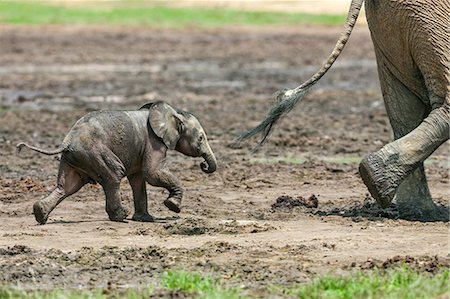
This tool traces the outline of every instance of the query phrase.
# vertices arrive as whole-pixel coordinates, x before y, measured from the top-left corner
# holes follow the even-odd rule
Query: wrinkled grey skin
[[[60,163],[56,189],[45,198],[35,203],[33,207],[36,220],[41,224],[45,224],[51,211],[64,199],[76,192],[87,183],[98,183],[103,187],[106,198],[106,210],[111,221],[123,221],[128,215],[128,210],[121,205],[119,188],[121,179],[127,177],[132,188],[135,211],[132,219],[138,221],[153,221],[153,217],[148,213],[147,204],[146,181],[153,186],[162,187],[169,191],[169,196],[163,203],[172,211],[179,213],[183,191],[176,177],[165,168],[166,153],[168,149],[174,149],[188,156],[205,158],[200,168],[207,173],[215,172],[217,165],[216,159],[209,145],[205,132],[197,119],[191,114],[174,108],[163,102],[145,104],[140,111],[100,111],[90,113],[78,120],[64,139],[60,148],[54,151],[47,151],[21,143],[17,145],[19,152],[24,146],[48,155],[62,153]]]
[[[366,14],[375,49],[382,92],[386,108],[396,140],[364,158],[360,165],[360,174],[371,194],[381,206],[387,207],[395,197],[401,218],[421,221],[448,220],[449,216],[448,210],[439,207],[432,201],[424,171],[423,161],[441,145],[449,139],[450,107],[450,0],[366,0]],[[328,70],[342,51],[356,22],[363,0],[353,0],[349,12],[345,28],[332,53],[320,70],[304,83],[295,89],[279,91],[277,96],[278,104],[272,108],[268,116],[260,125],[241,136],[241,140],[263,132],[263,143],[277,121],[297,104]]]

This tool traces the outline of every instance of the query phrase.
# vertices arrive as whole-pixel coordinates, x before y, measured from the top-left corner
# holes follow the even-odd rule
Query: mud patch
[[[363,202],[356,202],[345,207],[334,207],[329,210],[319,210],[314,213],[321,216],[336,216],[349,217],[356,222],[363,221],[364,219],[373,221],[377,220],[390,219],[399,219],[399,213],[395,204],[391,203],[388,208],[381,208],[374,199],[367,195],[366,196]]]
[[[4,178],[0,180],[0,185],[2,192],[0,195],[0,202],[7,203],[16,203],[21,201],[26,200],[26,195],[38,193],[43,193],[47,191],[43,184],[35,180],[31,176],[22,177],[18,180],[8,179]]]
[[[184,235],[188,236],[195,235],[200,235],[208,233],[211,229],[206,220],[201,219],[197,218],[188,218],[164,225],[163,228],[166,234],[171,235]]]
[[[209,273],[233,285],[248,285],[263,286],[269,282],[284,285],[305,280],[309,273],[306,269],[301,257],[308,248],[303,246],[286,246],[282,248],[276,248],[272,247],[267,250],[251,249],[225,242],[208,242],[201,246],[193,249],[180,248],[168,249],[152,246],[142,248],[132,247],[125,248],[111,247],[105,247],[98,249],[87,247],[78,250],[67,252],[53,249],[47,250],[31,250],[25,246],[17,245],[7,249],[3,249],[0,258],[2,269],[0,273],[0,282],[14,284],[20,283],[23,289],[40,289],[47,290],[59,287],[89,289],[120,289],[126,287],[131,287],[135,289],[154,284],[159,281],[163,271],[182,269],[186,271]]]
[[[318,206],[318,199],[314,194],[309,197],[310,198],[305,199],[304,197],[300,196],[296,198],[294,198],[290,196],[281,196],[277,198],[275,203],[271,205],[272,212],[273,211],[281,211],[285,212],[293,210],[296,207],[317,208]]]
[[[278,229],[274,226],[267,223],[259,223],[255,221],[250,221],[226,220],[218,223],[210,220],[195,218],[187,218],[163,225],[163,232],[168,235],[184,235],[189,236],[193,235],[214,234],[236,234],[257,233]]]
[[[219,224],[215,231],[216,233],[225,234],[236,234],[255,233],[264,232],[274,230],[278,228],[268,223],[257,223],[253,221],[241,221],[233,220],[231,221],[226,221],[223,223]]]
[[[5,248],[0,248],[0,256],[11,256],[23,254],[29,254],[34,252],[32,248],[22,245],[15,245],[13,246]]]
[[[159,298],[170,299],[175,298],[179,299],[188,298],[192,298],[193,294],[191,293],[187,293],[179,291],[173,290],[158,289],[151,294],[151,298]],[[125,298],[127,294],[124,294],[124,296]]]
[[[404,256],[395,256],[384,261],[378,260],[370,259],[360,264],[352,263],[350,267],[353,268],[359,268],[363,270],[380,269],[384,270],[401,267],[406,267],[413,270],[420,272],[428,272],[433,274],[437,273],[443,269],[450,269],[450,259],[442,257],[436,256],[424,256],[420,257]]]
[[[44,186],[40,183],[35,181],[34,179],[29,176],[25,177],[22,177],[16,184],[19,189],[24,192],[31,191],[37,191],[44,192],[45,190]]]
[[[148,282],[150,277],[159,272],[154,269],[163,269],[167,265],[164,261],[167,253],[157,247],[120,249],[113,247],[105,247],[98,250],[86,247],[73,252],[64,252],[52,249],[32,252],[20,245],[16,245],[12,248],[8,248],[5,255],[0,255],[0,259],[3,270],[0,274],[0,281],[14,284],[21,283],[24,288],[51,289],[55,287],[67,286],[67,282],[71,280],[70,287],[80,286],[84,288],[107,288],[112,285],[124,285],[124,276],[131,277],[139,274],[142,278],[129,281],[139,286],[144,281]]]

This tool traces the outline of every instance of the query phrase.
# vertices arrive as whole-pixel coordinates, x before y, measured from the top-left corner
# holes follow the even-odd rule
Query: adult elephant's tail
[[[342,51],[349,38],[358,16],[364,0],[352,0],[344,30],[337,42],[331,54],[319,70],[309,79],[299,86],[293,89],[286,89],[278,91],[275,95],[276,99],[278,102],[269,112],[267,117],[256,127],[240,135],[237,140],[238,143],[255,135],[261,132],[263,136],[260,145],[262,145],[266,140],[274,126],[281,117],[292,110],[297,103],[303,99],[313,85],[315,85],[320,79],[330,68]]]

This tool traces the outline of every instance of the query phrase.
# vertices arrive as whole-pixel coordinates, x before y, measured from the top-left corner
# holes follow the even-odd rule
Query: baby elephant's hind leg
[[[48,196],[41,200],[34,203],[33,207],[33,211],[36,219],[39,224],[44,224],[48,221],[48,217],[51,212],[62,200],[78,191],[79,189],[87,183],[87,180],[81,177],[77,171],[62,160],[61,159],[56,187]]]
[[[106,198],[106,211],[111,221],[115,221],[122,222],[128,215],[128,210],[122,206],[120,196],[120,181],[115,182],[111,182],[102,185],[103,187]]]
[[[151,222],[155,220],[148,212],[148,208],[146,186],[146,181],[144,180],[143,173],[139,172],[128,176],[128,180],[132,188],[133,194],[135,211],[132,217],[133,220],[138,221],[147,222]]]

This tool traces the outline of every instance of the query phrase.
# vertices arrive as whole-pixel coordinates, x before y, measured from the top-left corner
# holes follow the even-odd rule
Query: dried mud
[[[281,122],[265,146],[253,152],[257,139],[233,148],[233,140],[244,130],[256,125],[264,116],[272,101],[270,95],[280,88],[293,87],[310,76],[332,49],[340,28],[306,26],[301,28],[194,30],[169,31],[138,28],[124,29],[115,28],[53,27],[4,27],[0,28],[0,194],[0,284],[29,289],[73,288],[97,288],[114,289],[137,288],[157,282],[162,272],[169,270],[184,270],[214,274],[229,284],[243,286],[255,294],[272,284],[288,286],[308,281],[317,275],[358,269],[387,268],[403,264],[421,271],[433,272],[449,264],[448,223],[422,223],[399,220],[395,205],[381,210],[369,196],[356,170],[360,158],[391,140],[392,136],[378,84],[375,59],[368,30],[359,26],[335,66],[297,108]],[[210,176],[201,172],[198,161],[170,151],[167,165],[180,179],[185,189],[181,213],[175,216],[163,206],[166,191],[148,186],[149,212],[158,219],[151,223],[127,221],[123,223],[109,222],[105,211],[103,193],[99,185],[90,185],[64,201],[53,211],[46,225],[37,225],[32,214],[33,202],[42,198],[54,188],[59,159],[24,150],[19,157],[15,153],[15,145],[22,140],[47,149],[56,148],[75,121],[89,111],[103,109],[138,109],[143,103],[162,98],[175,106],[193,112],[203,124],[219,162],[218,171]],[[449,172],[447,143],[434,153],[426,167],[431,190],[436,202],[448,206]],[[122,186],[123,204],[133,210],[131,191],[124,179]],[[161,291],[160,297],[178,296]]]

